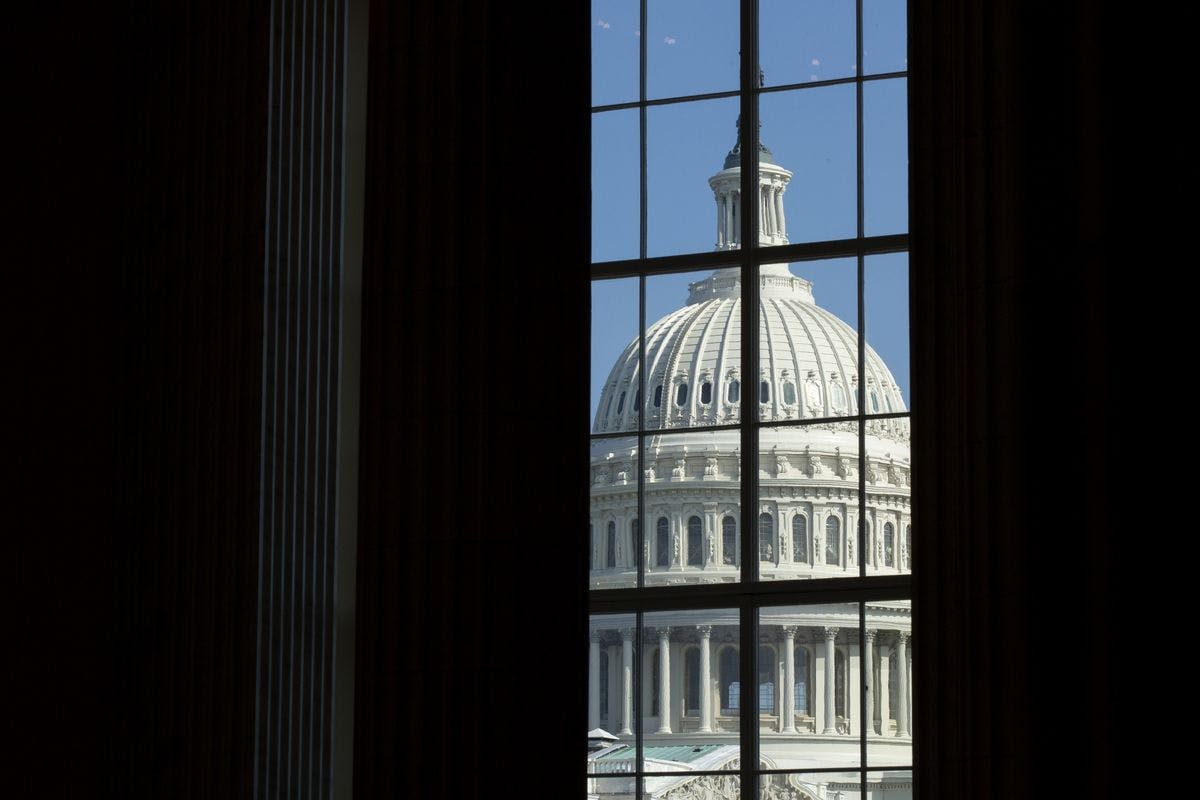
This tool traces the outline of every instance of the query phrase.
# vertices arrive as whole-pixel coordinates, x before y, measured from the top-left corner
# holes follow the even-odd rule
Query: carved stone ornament
[[[776,459],[776,472],[777,476],[782,476],[788,474],[790,471],[790,462],[786,455],[778,455]]]
[[[598,486],[607,484],[609,481],[609,469],[607,465],[597,468],[594,484]]]
[[[736,774],[729,775],[709,775],[699,776],[677,787],[666,792],[662,797],[666,800],[723,800],[740,797],[740,777]]]
[[[704,473],[705,477],[716,477],[718,473],[718,459],[712,455],[706,458]]]

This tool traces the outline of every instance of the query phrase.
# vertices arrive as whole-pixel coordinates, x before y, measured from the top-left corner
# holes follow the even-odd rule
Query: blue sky
[[[853,84],[764,94],[760,101],[761,135],[777,163],[794,173],[784,200],[790,240],[796,242],[854,237],[856,230],[855,93]],[[737,98],[728,98],[652,107],[647,110],[647,251],[650,256],[710,251],[715,241],[715,205],[707,182],[736,140]],[[737,0],[649,0],[647,11],[647,95],[652,99],[737,89],[738,72]],[[851,77],[854,73],[854,0],[761,0],[760,53],[767,86]],[[637,257],[639,248],[638,111],[631,109],[593,114],[592,132],[593,261]],[[866,234],[875,235],[907,231],[906,90],[904,78],[864,84],[864,197]],[[592,0],[593,104],[599,105],[633,101],[638,96],[639,5],[636,0]],[[908,399],[907,256],[891,255],[868,258],[866,272],[866,338],[887,362]],[[612,363],[637,332],[637,281],[632,279],[593,284],[592,414]],[[905,70],[904,0],[864,0],[864,64],[867,74]],[[813,281],[817,302],[851,324],[856,324],[853,259],[792,265],[792,271]],[[647,284],[647,322],[651,323],[686,302],[686,285],[708,273],[650,278]]]

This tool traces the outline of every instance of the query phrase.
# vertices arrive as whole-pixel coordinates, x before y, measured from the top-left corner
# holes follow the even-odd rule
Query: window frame
[[[737,219],[742,245],[741,249],[648,258],[646,227],[646,111],[649,106],[719,97],[739,97],[743,130],[758,130],[758,100],[764,93],[810,89],[811,83],[763,87],[758,85],[758,26],[744,21],[757,19],[758,0],[739,0],[741,81],[737,91],[647,101],[645,36],[640,41],[640,98],[635,102],[591,107],[592,113],[628,108],[639,110],[641,138],[641,230],[639,258],[591,264],[590,281],[635,277],[639,280],[639,331],[646,331],[645,300],[647,278],[664,274],[735,265],[741,269],[742,308],[759,307],[759,269],[766,264],[853,257],[857,261],[858,327],[858,365],[865,365],[864,282],[867,257],[910,251],[909,233],[865,236],[863,103],[864,85],[870,81],[909,77],[908,71],[860,75],[838,81],[856,86],[857,236],[842,240],[766,246],[758,245],[758,204],[749,203]],[[864,526],[857,526],[855,545],[860,557],[850,560],[847,541],[851,527],[841,513],[829,512],[838,529],[837,563],[847,576],[819,580],[760,580],[760,536],[740,537],[740,583],[729,584],[646,587],[648,564],[638,569],[637,586],[626,589],[589,589],[589,614],[635,613],[634,664],[644,663],[637,653],[644,646],[643,615],[651,611],[735,607],[739,608],[738,675],[758,675],[758,615],[764,608],[851,600],[859,605],[859,642],[866,638],[866,603],[875,600],[912,600],[912,574],[866,575]],[[759,491],[760,435],[771,428],[800,427],[813,420],[764,420],[750,416],[772,401],[770,381],[763,372],[758,403],[738,405],[744,413],[736,424],[741,434],[741,494],[738,529],[759,532],[759,515],[764,511]],[[882,413],[867,409],[867,380],[860,380],[849,390],[839,378],[831,386],[831,400],[841,394],[840,418],[858,422],[858,520],[866,519],[866,420],[912,418],[911,410]],[[743,797],[759,795],[759,735],[757,714],[740,714],[741,784]],[[740,374],[760,375],[758,314],[742,315]],[[741,147],[741,196],[756,197],[759,178],[757,146]],[[641,694],[635,669],[633,720],[640,722],[634,736],[640,766],[642,762],[642,727],[648,719],[638,705]],[[863,1],[856,3],[856,63],[863,63]],[[644,452],[646,440],[657,431],[641,419],[635,432],[638,452]],[[865,731],[858,733],[862,752],[858,770],[865,783],[870,770]],[[645,512],[644,475],[638,474],[638,515]],[[866,708],[867,678],[859,679],[859,709]],[[636,791],[640,796],[647,771],[635,769]],[[721,676],[722,647],[715,658],[724,701],[725,688]],[[646,30],[647,0],[641,0],[641,30]],[[645,363],[645,340],[641,337],[639,359]],[[592,433],[591,440],[612,438],[612,434]],[[640,391],[646,383],[645,370],[639,370]],[[809,541],[813,561],[822,555]],[[638,559],[644,558],[643,548],[635,547]],[[815,517],[807,521],[816,535]],[[886,769],[913,769],[913,764]],[[778,523],[771,514],[772,534]],[[773,535],[772,551],[780,545]],[[910,262],[909,283],[914,283]],[[843,676],[849,680],[848,663]]]

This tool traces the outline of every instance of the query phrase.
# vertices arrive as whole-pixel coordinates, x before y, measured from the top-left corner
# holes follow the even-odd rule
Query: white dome
[[[646,339],[646,428],[651,430],[737,423],[742,400],[767,398],[761,405],[763,421],[838,417],[856,413],[859,372],[857,365],[858,336],[854,328],[815,303],[811,283],[790,273],[784,264],[761,267],[760,314],[760,371],[756,381],[748,381],[741,371],[740,277],[738,269],[722,269],[691,285],[687,305],[650,325]],[[613,367],[602,391],[592,432],[596,433],[627,431],[637,429],[638,340],[630,341]],[[900,389],[887,366],[873,349],[866,346],[867,413],[890,413],[906,411]],[[896,421],[897,432],[907,434],[907,420]]]

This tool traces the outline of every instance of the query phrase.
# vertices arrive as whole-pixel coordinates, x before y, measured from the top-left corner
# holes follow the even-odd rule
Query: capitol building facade
[[[741,290],[739,269],[720,269],[691,284],[683,307],[649,325],[645,333],[645,398],[640,397],[639,340],[631,341],[613,366],[600,395],[592,433],[611,437],[592,440],[590,513],[592,589],[636,586],[639,540],[649,586],[740,581],[741,536],[756,537],[761,580],[816,579],[843,576],[897,574],[911,569],[910,440],[908,417],[856,420],[861,381],[867,415],[905,412],[905,399],[885,362],[867,345],[861,369],[857,330],[817,304],[820,288],[777,263],[760,268],[760,372],[751,376],[740,370]],[[644,797],[683,800],[737,797],[737,775],[690,774],[738,769],[740,714],[758,707],[761,768],[790,772],[763,776],[763,797],[797,800],[911,798],[909,769],[871,771],[865,792],[860,783],[861,733],[866,732],[868,768],[912,765],[912,652],[910,601],[867,601],[864,636],[860,636],[858,603],[763,608],[761,613],[757,679],[744,688],[739,671],[738,609],[645,613],[641,645],[635,649],[635,615],[593,616],[590,628],[588,797],[603,800],[634,798],[635,671],[640,692],[645,771],[668,774],[645,778]],[[741,531],[741,440],[736,424],[746,412],[768,421],[813,423],[762,429],[759,451],[759,502],[756,531]],[[762,245],[787,244],[783,196],[791,175],[761,147],[759,212]],[[717,248],[738,249],[740,157],[737,146],[709,182],[716,199]],[[638,470],[643,475],[645,530],[638,519]],[[645,413],[645,453],[639,453],[634,435]],[[865,517],[860,518],[860,485],[866,486]],[[860,426],[865,448],[860,484]],[[868,686],[864,707],[859,690],[864,676]],[[838,767],[847,773],[807,772]],[[860,525],[866,545],[857,550]]]

